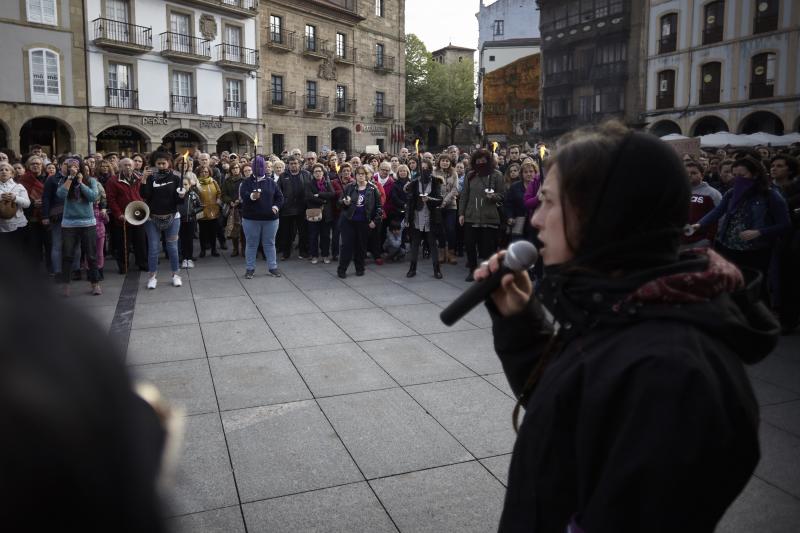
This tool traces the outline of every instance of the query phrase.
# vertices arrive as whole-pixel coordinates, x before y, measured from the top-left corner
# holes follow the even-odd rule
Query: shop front
[[[130,157],[136,153],[143,153],[147,151],[147,142],[142,133],[139,131],[130,127],[122,126],[116,126],[105,129],[97,135],[96,147],[97,151],[103,153],[116,152],[122,157]]]

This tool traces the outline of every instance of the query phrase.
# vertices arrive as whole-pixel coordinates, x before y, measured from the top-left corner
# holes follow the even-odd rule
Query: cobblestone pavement
[[[280,264],[284,278],[266,277],[262,261],[253,280],[243,280],[243,260],[222,257],[199,260],[180,288],[172,288],[164,273],[155,292],[144,289],[144,278],[127,280],[133,290],[123,291],[123,277],[109,274],[103,297],[79,295],[74,298],[127,345],[127,362],[134,375],[154,382],[170,400],[186,409],[185,441],[169,503],[172,527],[179,532],[288,532],[311,531],[381,532],[386,531],[487,532],[496,530],[514,435],[511,426],[512,397],[493,350],[489,317],[484,309],[477,309],[450,329],[438,320],[438,312],[464,289],[464,266],[444,266],[444,281],[433,279],[430,264],[421,265],[417,277],[405,279],[406,263],[369,266],[364,277],[336,278],[335,266],[292,260]],[[800,517],[800,334],[783,338],[777,352],[749,371],[761,405],[762,459],[750,483],[719,525],[718,532],[796,532]]]

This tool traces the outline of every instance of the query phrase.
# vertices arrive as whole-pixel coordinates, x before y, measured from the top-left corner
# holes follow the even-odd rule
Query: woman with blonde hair
[[[219,257],[216,247],[216,234],[217,220],[220,215],[221,191],[219,186],[212,176],[208,167],[200,166],[197,170],[198,182],[197,186],[203,207],[202,213],[198,214],[199,232],[201,249],[199,257],[206,257],[206,249],[210,248],[212,257]]]

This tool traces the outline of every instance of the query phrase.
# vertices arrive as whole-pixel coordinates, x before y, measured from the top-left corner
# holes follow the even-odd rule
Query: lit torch
[[[419,147],[420,139],[416,139],[415,143],[416,153],[418,157],[419,155]]]
[[[258,152],[258,137],[257,133],[254,137],[254,154],[255,156]]]
[[[545,157],[546,148],[544,144],[541,144],[539,150],[540,160],[543,161]]]
[[[500,144],[496,141],[495,141],[493,142],[492,143],[492,152],[495,153],[496,153],[497,149],[499,145]]]
[[[183,157],[182,155],[183,161],[181,173],[181,186],[183,183],[183,179],[185,174],[186,168],[188,165],[188,160],[189,150],[187,149],[183,155]]]

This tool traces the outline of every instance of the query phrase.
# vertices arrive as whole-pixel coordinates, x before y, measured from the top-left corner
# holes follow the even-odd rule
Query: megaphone
[[[124,217],[126,222],[132,225],[137,226],[144,224],[150,216],[149,206],[144,201],[132,201],[127,206],[124,213]]]

